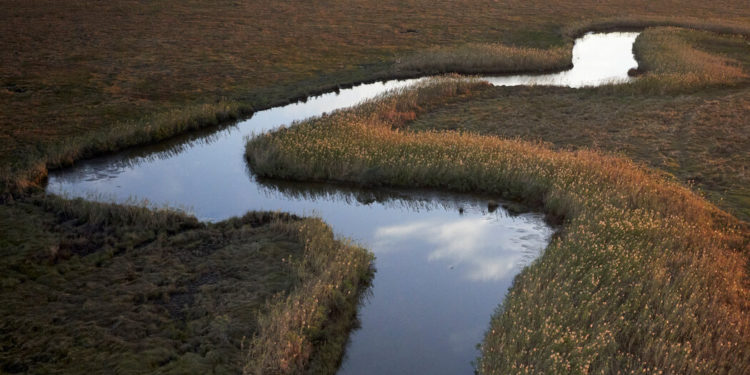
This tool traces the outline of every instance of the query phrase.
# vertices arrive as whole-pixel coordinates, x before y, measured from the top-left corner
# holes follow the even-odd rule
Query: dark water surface
[[[113,155],[79,162],[71,168],[50,172],[47,192],[106,201],[148,200],[152,204],[184,208],[203,220],[218,221],[253,210],[281,211],[320,216],[339,234],[353,239],[375,252],[377,270],[371,296],[359,312],[363,327],[353,333],[340,374],[471,374],[470,362],[479,354],[474,347],[481,339],[491,314],[505,294],[514,276],[541,253],[549,241],[552,231],[539,214],[509,215],[503,208],[493,209],[487,205],[492,198],[425,191],[384,189],[368,190],[321,184],[301,184],[257,179],[248,169],[243,156],[246,137],[327,112],[348,107],[392,89],[409,86],[424,79],[414,79],[362,85],[312,98],[306,101],[255,113],[252,118],[222,130],[189,134],[155,146],[136,148]],[[627,70],[637,66],[631,51],[637,33],[587,34],[577,40],[574,49],[574,69],[562,73],[534,76],[481,77],[496,85],[549,85],[578,87],[628,81]]]

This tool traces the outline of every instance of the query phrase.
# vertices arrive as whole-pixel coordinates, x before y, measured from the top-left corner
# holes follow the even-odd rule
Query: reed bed
[[[260,331],[250,342],[243,374],[293,374],[308,373],[313,374],[336,373],[349,335],[355,321],[356,308],[373,275],[373,255],[364,249],[335,239],[330,229],[320,220],[307,219],[302,225],[286,226],[305,246],[302,260],[288,259],[294,266],[298,286],[286,296],[280,296],[270,303],[269,310],[259,321]]]
[[[579,20],[570,23],[561,29],[562,34],[570,38],[574,38],[591,31],[598,31],[603,32],[607,31],[628,29],[639,30],[657,27],[667,27],[700,30],[717,33],[750,36],[750,25],[740,21],[712,17],[682,16],[674,13],[679,10],[673,9],[673,14],[668,16],[659,16],[651,15],[606,17],[598,19]]]
[[[745,0],[721,0],[710,3],[700,0],[650,2],[646,5],[628,0],[587,1],[554,0],[413,0],[408,2],[393,0],[290,2],[229,1],[205,2],[168,0],[155,4],[133,0],[113,2],[82,1],[78,2],[1,0],[5,11],[0,14],[0,53],[3,63],[0,72],[0,189],[34,187],[44,177],[44,169],[56,165],[61,142],[67,144],[62,160],[71,155],[90,155],[73,148],[71,139],[91,139],[104,134],[113,142],[103,150],[156,140],[126,136],[129,131],[163,126],[143,118],[172,121],[158,114],[194,111],[197,106],[212,106],[218,102],[240,103],[246,108],[264,109],[289,99],[358,82],[397,77],[393,62],[400,56],[411,56],[402,62],[414,61],[421,50],[442,63],[437,66],[421,57],[421,63],[432,69],[477,73],[506,66],[514,72],[568,67],[563,48],[584,31],[673,25],[748,35],[748,8]],[[448,53],[452,46],[465,57],[463,62]],[[123,131],[127,133],[114,142],[113,135]],[[78,149],[93,151],[81,142]],[[511,63],[497,57],[506,55]]]
[[[402,91],[358,107],[295,125],[248,141],[246,157],[258,175],[303,180],[340,181],[359,184],[422,187],[497,194],[527,202],[563,222],[562,230],[539,259],[520,273],[506,297],[493,316],[482,343],[476,370],[483,374],[529,373],[580,373],[603,374],[703,373],[742,374],[750,371],[750,297],[747,283],[748,230],[743,224],[684,187],[626,159],[586,150],[558,152],[539,144],[456,132],[410,132],[401,130],[401,112],[419,114],[438,102],[438,92],[446,104],[474,90],[482,90],[482,84],[453,79],[442,79],[422,87]]]
[[[707,52],[697,48],[688,40],[699,32],[673,28],[651,28],[643,31],[636,41],[633,48],[634,53],[639,61],[639,71],[646,73],[631,87],[649,92],[664,93],[669,93],[695,91],[713,86],[731,86],[747,80],[749,76],[744,70],[740,62],[728,57]]]
[[[588,21],[568,22],[554,31],[507,32],[507,37],[500,38],[501,43],[473,42],[448,46],[439,43],[426,48],[422,42],[419,47],[389,55],[386,62],[369,64],[367,69],[347,69],[312,77],[308,74],[301,78],[216,97],[208,101],[185,101],[175,104],[163,97],[143,99],[143,92],[133,93],[139,100],[109,99],[108,94],[123,92],[118,89],[105,90],[92,100],[96,103],[114,101],[105,105],[60,104],[66,109],[49,109],[51,116],[44,111],[28,110],[23,107],[9,109],[8,136],[0,139],[4,146],[0,152],[0,202],[40,185],[50,168],[60,168],[81,159],[138,145],[153,143],[193,130],[227,123],[249,115],[254,110],[287,103],[294,98],[300,98],[357,82],[445,73],[478,74],[503,74],[558,71],[571,67],[572,39],[588,31],[601,31],[666,26],[682,27],[750,37],[750,27],[739,21],[728,21],[715,18],[703,20],[692,17],[631,16],[596,18]],[[653,70],[644,76],[636,87],[643,91],[660,91],[664,82],[672,81],[668,86],[674,92],[737,81],[748,77],[730,59],[717,57],[687,46],[682,37],[643,37],[636,52],[644,61],[655,55]],[[13,101],[17,98],[28,99],[30,88],[8,79],[2,98]],[[679,66],[668,66],[669,60],[660,60],[666,50],[686,62]],[[61,90],[33,89],[48,95],[59,95]],[[71,97],[49,99],[49,102],[67,103]],[[111,103],[122,115],[113,117]],[[59,117],[60,111],[69,113]]]
[[[479,97],[432,111],[408,124],[410,130],[433,129],[470,131],[486,135],[549,142],[559,148],[594,147],[601,150],[622,153],[629,158],[672,174],[721,208],[746,221],[750,220],[750,176],[746,172],[750,156],[745,150],[750,148],[750,92],[747,85],[748,79],[734,74],[725,85],[709,75],[705,81],[695,82],[696,86],[674,86],[660,74],[647,70],[630,85],[610,85],[580,90],[544,87],[496,87]],[[666,76],[678,77],[681,73],[673,50],[662,44],[653,44],[658,39],[651,36],[665,34],[702,54],[712,53],[711,60],[732,62],[728,67],[735,73],[738,66],[745,72],[750,72],[750,52],[745,37],[684,29],[648,29],[637,38],[637,44],[649,46],[650,52],[638,56],[641,67],[653,65],[660,60],[666,60],[674,70],[664,72]],[[645,86],[637,80],[649,79]]]

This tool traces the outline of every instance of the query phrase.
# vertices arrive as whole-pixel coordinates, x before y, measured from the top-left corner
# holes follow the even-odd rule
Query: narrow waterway
[[[493,311],[502,300],[514,276],[527,264],[541,254],[553,231],[538,214],[511,215],[489,203],[494,197],[449,194],[429,191],[383,189],[368,190],[321,184],[306,184],[259,180],[249,171],[243,156],[246,137],[327,112],[348,107],[392,89],[412,85],[422,78],[367,84],[312,98],[303,103],[296,103],[255,113],[252,118],[222,130],[189,134],[158,145],[131,149],[112,155],[79,162],[70,168],[50,173],[47,192],[97,200],[124,202],[148,200],[152,204],[184,208],[203,220],[218,221],[253,210],[280,211],[320,216],[339,234],[353,239],[375,252],[377,270],[371,296],[360,312],[362,328],[354,332],[340,374],[416,373],[421,374],[470,374],[478,343]],[[573,52],[574,68],[566,72],[534,76],[480,77],[496,85],[549,85],[578,87],[629,81],[627,70],[638,66],[631,52],[637,33],[588,34],[577,40]]]

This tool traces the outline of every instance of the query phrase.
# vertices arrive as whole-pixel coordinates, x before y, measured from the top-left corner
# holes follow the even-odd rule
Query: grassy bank
[[[319,220],[306,219],[305,224],[287,228],[295,233],[304,244],[305,251],[301,260],[294,264],[299,286],[286,297],[276,299],[269,307],[270,312],[260,320],[260,332],[250,342],[243,374],[297,374],[301,373],[318,374],[336,374],[351,331],[354,327],[358,304],[373,275],[372,255],[363,249],[334,239],[331,229]]]
[[[334,240],[330,229],[317,219],[302,219],[282,214],[254,213],[215,224],[199,223],[195,218],[175,212],[46,197],[33,197],[0,207],[0,257],[2,301],[0,331],[0,370],[4,373],[112,373],[129,374],[158,373],[235,373],[254,368],[262,357],[264,367],[284,368],[284,363],[294,363],[294,371],[314,365],[316,369],[336,369],[351,326],[356,323],[354,312],[364,285],[371,276],[371,255],[360,248]],[[273,337],[274,329],[295,334],[293,342],[305,350],[247,358],[248,347],[254,348],[256,342]],[[316,313],[304,325],[277,317],[302,311]],[[283,347],[281,339],[292,339],[289,334],[273,341]]]
[[[636,41],[642,74],[634,85],[575,90],[560,88],[491,88],[469,100],[447,105],[427,113],[408,125],[411,130],[454,130],[545,143],[557,149],[597,149],[626,156],[638,162],[674,175],[676,179],[702,192],[709,200],[744,220],[750,220],[750,175],[747,171],[750,157],[744,150],[750,149],[750,123],[746,120],[750,115],[750,91],[748,87],[750,67],[750,54],[747,49],[747,40],[741,37],[717,35],[713,33],[668,29],[648,29]],[[683,48],[675,53],[670,45],[673,41]]]
[[[710,6],[699,0],[637,3],[623,0],[593,1],[493,1],[489,0],[431,1],[360,0],[345,3],[328,0],[307,3],[244,1],[189,2],[170,0],[151,4],[133,0],[111,2],[85,1],[76,2],[3,0],[0,18],[0,54],[4,63],[0,67],[0,175],[2,188],[21,188],[38,183],[48,167],[55,167],[80,157],[159,140],[196,127],[208,126],[304,95],[350,83],[390,77],[442,71],[538,71],[568,67],[570,41],[584,30],[669,24],[747,34],[749,13],[743,1],[729,0]]]
[[[633,47],[633,51],[639,63],[639,71],[646,73],[632,87],[642,92],[675,93],[693,92],[713,87],[730,87],[750,82],[749,65],[750,54],[747,50],[747,38],[736,36],[722,36],[710,32],[668,28],[655,28],[646,30],[640,35]],[[711,47],[715,50],[722,47],[726,50],[712,54]]]
[[[466,101],[491,89],[480,83],[445,80],[426,87],[408,91],[257,138],[248,142],[247,157],[255,172],[263,176],[349,182],[371,185],[419,186],[464,191],[489,192],[525,201],[564,221],[561,235],[551,243],[543,256],[519,275],[505,300],[494,316],[482,345],[478,368],[481,373],[727,373],[742,374],[750,370],[750,311],[746,267],[749,235],[747,227],[684,187],[625,159],[590,151],[558,151],[536,143],[451,132],[412,132],[400,130],[407,121],[440,105]]]

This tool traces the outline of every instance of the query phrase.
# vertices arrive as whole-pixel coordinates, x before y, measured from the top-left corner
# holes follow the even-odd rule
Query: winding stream
[[[492,312],[503,298],[515,275],[527,264],[541,254],[553,232],[540,214],[511,215],[503,209],[488,204],[493,197],[443,193],[428,191],[386,189],[368,190],[321,184],[306,184],[259,180],[248,169],[243,156],[246,137],[313,116],[351,106],[391,89],[412,85],[423,78],[365,84],[312,98],[306,101],[258,112],[249,119],[222,130],[191,133],[158,145],[131,149],[112,155],[79,162],[71,168],[50,172],[47,192],[97,200],[125,202],[131,199],[147,200],[153,204],[185,208],[202,220],[217,221],[253,210],[283,211],[304,215],[318,215],[332,227],[336,233],[353,239],[375,252],[377,270],[371,296],[359,312],[363,327],[353,333],[340,374],[377,374],[400,373],[435,374],[472,374],[471,361],[478,355],[474,345],[480,342]],[[577,40],[573,52],[574,69],[556,74],[480,77],[496,85],[548,85],[578,87],[628,81],[627,70],[638,66],[631,52],[637,33],[588,34]]]

